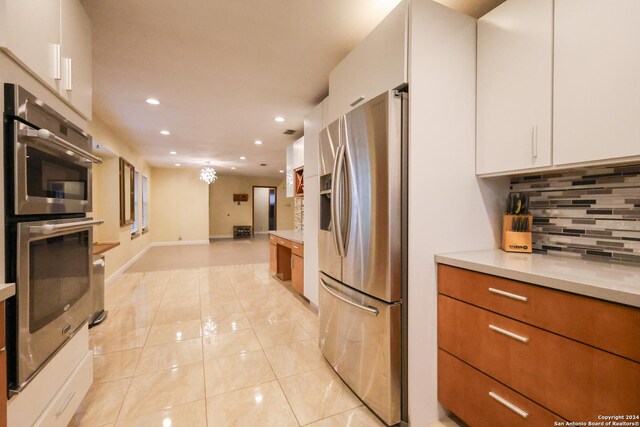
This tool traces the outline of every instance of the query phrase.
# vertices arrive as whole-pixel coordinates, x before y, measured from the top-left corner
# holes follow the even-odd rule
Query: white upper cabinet
[[[408,1],[403,1],[363,40],[337,65],[330,75],[329,83],[328,116],[325,121],[330,123],[350,110],[385,91],[393,89],[408,81],[407,70],[407,43]]]
[[[323,128],[322,125],[323,108],[325,101],[323,101],[314,108],[304,119],[304,138],[305,142],[304,157],[304,173],[305,179],[314,176],[318,175],[319,165],[319,134]]]
[[[296,169],[304,165],[304,161],[305,141],[304,137],[301,137],[293,143],[293,168]]]
[[[492,174],[550,166],[552,162],[552,132],[553,18],[553,0],[508,0],[478,20],[477,59],[477,159],[476,166],[478,174]]]
[[[580,162],[611,160],[640,155],[640,0],[555,0],[554,81],[554,147],[554,163],[559,165]]]
[[[92,69],[91,26],[89,18],[78,0],[61,0],[61,38],[62,83],[60,91],[61,95],[77,108],[86,118],[91,119],[92,113]]]
[[[90,21],[79,0],[0,0],[0,47],[6,51],[34,76],[44,83],[78,112],[91,120],[92,108],[91,32]]]
[[[7,51],[25,67],[47,84],[55,91],[60,84],[59,78],[60,18],[60,0],[0,0],[0,46]]]
[[[286,192],[286,197],[294,197],[294,169],[293,165],[294,151],[293,143],[287,146],[286,151],[286,167],[285,172],[286,180],[285,184]]]

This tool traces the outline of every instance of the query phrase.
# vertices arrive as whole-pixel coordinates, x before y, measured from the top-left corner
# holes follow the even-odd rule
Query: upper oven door
[[[8,91],[8,98],[14,97],[15,101],[6,106],[10,125],[7,134],[8,157],[12,160],[8,171],[13,177],[13,206],[10,210],[16,215],[85,213],[92,211],[91,185],[92,181],[92,164],[102,161],[91,153],[91,137],[20,87]],[[12,109],[8,105],[18,105]]]
[[[22,222],[18,224],[17,249],[17,276],[18,328],[18,385],[24,385],[29,379],[86,320],[92,309],[90,289],[92,270],[92,248],[93,226],[103,222],[89,218],[74,218],[54,221]]]

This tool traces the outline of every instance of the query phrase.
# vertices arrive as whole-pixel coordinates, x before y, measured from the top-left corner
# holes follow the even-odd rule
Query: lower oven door
[[[401,303],[391,304],[377,300],[344,285],[321,273],[320,278],[319,308],[320,328],[320,347],[324,356],[338,374],[369,408],[389,426],[400,422],[401,394]]]
[[[17,341],[18,347],[17,361],[18,367],[17,380],[18,390],[22,389],[32,377],[84,323],[91,313],[90,286],[92,271],[92,227],[103,221],[82,218],[33,222],[23,222],[18,225],[17,279],[18,331]]]

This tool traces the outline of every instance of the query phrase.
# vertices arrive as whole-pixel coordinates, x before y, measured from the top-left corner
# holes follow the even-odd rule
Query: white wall
[[[269,196],[271,189],[259,187],[253,189],[254,217],[254,232],[257,233],[269,231]]]
[[[440,253],[498,247],[499,219],[503,195],[508,188],[506,180],[482,181],[475,176],[475,108],[476,20],[428,0],[413,0],[411,4],[409,60],[410,115],[409,124],[409,258],[408,308],[409,418],[412,427],[423,427],[441,417],[443,413],[437,402],[437,279],[434,255]]]

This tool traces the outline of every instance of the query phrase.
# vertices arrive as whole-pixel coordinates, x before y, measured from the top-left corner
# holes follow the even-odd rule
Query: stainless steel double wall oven
[[[7,338],[9,390],[19,392],[74,334],[86,321],[91,311],[91,290],[93,226],[102,222],[86,216],[92,209],[92,165],[101,161],[91,153],[91,136],[21,87],[5,83],[4,121],[4,181],[5,185],[6,263],[7,279],[16,282],[17,288],[16,296],[7,303]]]

